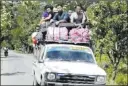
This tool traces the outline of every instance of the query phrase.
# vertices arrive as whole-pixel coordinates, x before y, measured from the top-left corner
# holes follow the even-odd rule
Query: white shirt
[[[74,23],[74,19],[77,19],[78,18],[78,14],[75,12],[73,13],[72,13],[70,17],[71,21],[71,23]],[[83,18],[81,23],[85,23],[84,22],[86,18],[85,19],[85,15],[86,14],[82,13],[83,14]]]

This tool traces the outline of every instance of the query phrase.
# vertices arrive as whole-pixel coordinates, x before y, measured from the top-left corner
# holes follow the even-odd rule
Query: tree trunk
[[[113,72],[112,79],[115,80],[118,70],[118,66],[120,62],[121,58],[121,57],[122,56],[118,57],[118,63],[117,61],[114,65],[114,69]]]
[[[117,66],[114,66],[114,68],[112,76],[112,80],[115,80],[117,73]]]
[[[100,50],[100,61],[101,63],[102,52],[103,54],[102,47]]]
[[[112,57],[108,51],[107,54],[112,64],[113,65],[114,65],[114,61],[113,61]]]

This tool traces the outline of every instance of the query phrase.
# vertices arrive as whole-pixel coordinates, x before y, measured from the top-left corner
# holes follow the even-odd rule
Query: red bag
[[[37,44],[37,40],[34,38],[32,38],[32,40],[33,44]]]
[[[37,37],[38,32],[33,32],[32,35],[32,40],[33,44],[37,44],[36,35]]]
[[[85,29],[83,28],[78,29],[80,28],[74,28],[70,31],[69,36],[70,34],[70,38],[72,42],[88,42],[90,40],[90,36],[89,31],[86,27]]]

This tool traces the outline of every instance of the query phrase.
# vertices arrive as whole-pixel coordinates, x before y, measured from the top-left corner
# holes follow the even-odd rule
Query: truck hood
[[[73,62],[59,61],[49,61],[44,63],[46,69],[47,68],[49,73],[50,72],[65,73],[78,74],[82,74],[87,75],[85,74],[90,75],[101,75],[105,76],[106,74],[107,73],[96,64],[89,63],[83,62]]]

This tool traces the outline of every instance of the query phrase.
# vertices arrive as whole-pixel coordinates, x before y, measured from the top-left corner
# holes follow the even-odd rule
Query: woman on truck
[[[38,32],[41,32],[43,36],[42,40],[43,39],[45,39],[45,38],[47,27],[48,26],[50,25],[50,19],[52,19],[54,15],[53,12],[53,6],[51,5],[47,5],[44,7],[45,11],[42,15],[42,18],[40,22],[40,31]]]
[[[53,18],[53,13],[52,9],[53,11],[53,6],[50,5],[46,5],[44,9],[45,9],[45,11],[42,15],[42,20],[41,18],[40,24],[42,24],[48,21],[51,21],[49,20]]]

